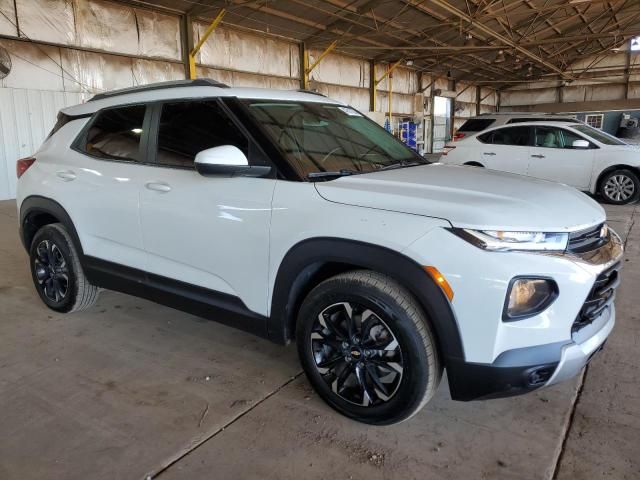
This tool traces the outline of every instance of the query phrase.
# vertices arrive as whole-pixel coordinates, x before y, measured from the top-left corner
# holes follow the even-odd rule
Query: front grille
[[[583,253],[594,250],[605,244],[609,238],[609,234],[601,237],[601,234],[604,223],[584,230],[570,233],[568,242],[567,251],[575,253]]]
[[[611,305],[615,297],[615,291],[620,282],[619,277],[620,262],[598,275],[596,280],[592,289],[582,307],[572,326],[572,334],[593,322],[607,307]]]

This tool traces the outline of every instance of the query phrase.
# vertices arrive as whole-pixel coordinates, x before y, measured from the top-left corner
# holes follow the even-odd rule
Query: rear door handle
[[[65,181],[71,181],[76,179],[76,175],[73,171],[69,170],[64,170],[66,171],[60,171],[56,172],[56,175],[61,179]]]
[[[483,155],[491,156],[495,156],[497,154],[493,152],[484,152]]]
[[[169,184],[162,182],[148,182],[144,185],[147,189],[163,193],[169,192],[171,191],[171,187]]]
[[[539,154],[533,154],[535,155],[531,155],[531,157],[538,158],[547,158],[543,155]]]

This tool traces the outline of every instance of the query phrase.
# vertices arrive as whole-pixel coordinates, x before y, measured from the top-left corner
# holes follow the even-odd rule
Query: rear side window
[[[490,119],[470,119],[465,122],[458,130],[458,132],[476,132],[484,130],[489,127],[495,123],[495,119]]]
[[[88,129],[84,150],[90,155],[101,158],[130,161],[141,161],[142,157],[140,150],[141,137],[143,132],[143,126],[146,109],[145,105],[136,105],[105,110],[99,112]]]
[[[530,131],[530,127],[511,127],[507,128],[503,128],[491,131],[477,137],[481,142],[498,145],[525,146],[529,146]]]
[[[157,147],[157,160],[159,164],[178,167],[193,167],[196,154],[203,150],[224,145],[234,145],[249,157],[249,141],[239,130],[216,100],[208,101],[200,101],[169,103],[163,105],[160,120]]]

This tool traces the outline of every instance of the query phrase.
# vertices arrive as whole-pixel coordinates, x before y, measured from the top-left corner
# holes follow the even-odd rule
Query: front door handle
[[[144,185],[147,189],[163,193],[169,192],[171,191],[171,187],[169,184],[162,182],[148,182]]]
[[[66,171],[60,171],[56,172],[57,176],[64,181],[71,181],[76,179],[76,175],[73,171],[69,170],[64,170]]]
[[[534,154],[532,155],[531,156],[531,157],[536,158],[547,158],[543,155],[539,154]]]
[[[483,155],[491,156],[495,156],[497,154],[493,152],[484,152]]]

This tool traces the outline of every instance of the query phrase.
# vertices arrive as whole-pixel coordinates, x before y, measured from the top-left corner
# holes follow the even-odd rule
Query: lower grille
[[[607,307],[613,303],[615,296],[615,291],[619,284],[619,275],[620,263],[617,263],[599,275],[596,280],[592,289],[582,307],[572,326],[572,333],[576,332],[593,322]]]

